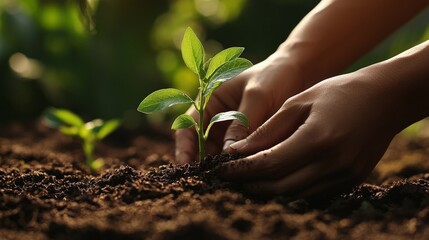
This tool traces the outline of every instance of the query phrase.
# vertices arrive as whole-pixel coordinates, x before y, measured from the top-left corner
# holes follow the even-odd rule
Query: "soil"
[[[263,199],[247,195],[236,185],[222,181],[216,177],[216,169],[211,166],[187,165],[172,165],[174,146],[172,140],[151,134],[130,134],[119,131],[97,146],[97,156],[105,158],[106,166],[98,173],[91,173],[82,162],[83,156],[78,141],[36,123],[27,125],[19,124],[9,125],[0,132],[0,239],[390,239],[429,239],[429,143],[427,139],[409,140],[399,137],[394,140],[380,163],[366,182],[347,192],[327,197],[315,197],[311,199],[296,199],[285,196],[268,197]],[[212,161],[224,161],[216,156]]]

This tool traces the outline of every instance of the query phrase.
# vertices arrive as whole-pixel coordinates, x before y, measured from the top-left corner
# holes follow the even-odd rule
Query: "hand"
[[[206,108],[205,115],[205,126],[214,115],[220,112],[233,110],[237,110],[243,113],[248,117],[250,126],[249,130],[236,121],[214,124],[206,143],[206,152],[209,154],[219,154],[223,148],[234,142],[245,138],[278,110],[287,98],[303,90],[303,82],[297,69],[289,60],[275,53],[267,59],[244,72],[233,80],[225,83],[217,90],[213,94]],[[196,160],[198,150],[197,141],[197,135],[194,129],[184,129],[176,131],[176,161],[180,163],[186,163]],[[198,120],[198,115],[193,106],[186,112]]]
[[[392,99],[379,82],[369,78],[376,78],[372,75],[355,73],[336,77],[326,80],[287,100],[284,104],[270,119],[244,140],[231,145],[229,150],[250,156],[226,163],[221,173],[226,180],[243,181],[246,190],[258,194],[286,194],[304,196],[327,192],[337,191],[343,188],[352,186],[364,180],[382,156],[394,135],[399,131],[394,123]]]

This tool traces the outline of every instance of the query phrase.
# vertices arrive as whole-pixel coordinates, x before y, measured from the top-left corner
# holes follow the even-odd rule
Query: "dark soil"
[[[120,132],[113,135],[97,147],[97,155],[105,158],[106,166],[99,174],[89,172],[82,162],[83,157],[79,142],[38,124],[25,126],[17,124],[9,126],[0,132],[0,239],[390,239],[429,239],[429,144],[422,140],[412,142],[399,138],[395,139],[381,162],[373,172],[368,181],[351,191],[328,197],[318,197],[308,200],[280,196],[263,199],[250,197],[241,192],[239,187],[216,178],[216,169],[211,166],[187,165],[173,166],[173,144],[171,140],[149,138],[142,135],[131,136]]]

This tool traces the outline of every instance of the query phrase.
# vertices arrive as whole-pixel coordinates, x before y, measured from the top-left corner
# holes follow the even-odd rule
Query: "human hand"
[[[249,120],[249,130],[238,122],[234,121],[231,123],[225,122],[214,125],[210,135],[206,142],[206,152],[209,154],[219,154],[223,148],[227,147],[231,143],[245,138],[278,110],[287,98],[303,90],[303,83],[302,78],[298,70],[290,61],[279,54],[275,53],[267,59],[244,72],[234,79],[225,83],[215,91],[207,105],[204,115],[206,127],[211,118],[218,113],[233,110],[237,110],[245,114]],[[186,163],[196,160],[198,148],[197,143],[197,136],[193,129],[181,129],[176,132],[176,161],[180,163]],[[194,107],[188,109],[187,114],[192,115],[197,122],[198,120],[198,114]]]
[[[305,196],[326,192],[338,191],[343,188],[352,186],[364,180],[382,156],[391,140],[398,131],[393,115],[392,98],[385,91],[377,81],[372,81],[374,76],[355,73],[332,78],[319,83],[305,91],[288,99],[280,109],[265,123],[245,139],[231,145],[229,151],[249,155],[241,159],[226,163],[221,173],[222,177],[228,180],[242,181],[246,190],[252,193],[261,194],[285,194]]]

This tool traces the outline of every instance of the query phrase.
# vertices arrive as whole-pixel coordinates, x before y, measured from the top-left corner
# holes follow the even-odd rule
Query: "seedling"
[[[86,159],[86,165],[93,171],[97,171],[105,164],[102,158],[94,159],[94,150],[97,143],[98,142],[103,139],[119,127],[120,123],[118,119],[113,119],[106,122],[100,119],[96,119],[85,123],[79,116],[68,110],[51,108],[43,115],[43,121],[46,125],[60,130],[63,134],[81,138],[82,142],[82,145]]]
[[[137,110],[147,114],[163,110],[173,105],[185,103],[192,103],[199,114],[198,124],[194,118],[186,114],[179,115],[174,121],[171,128],[175,130],[186,128],[194,127],[198,136],[200,161],[203,161],[205,156],[205,142],[208,138],[209,132],[214,123],[231,120],[238,120],[242,125],[248,126],[248,119],[243,113],[236,111],[231,111],[219,113],[212,117],[206,129],[204,127],[204,111],[213,92],[223,83],[233,78],[253,65],[249,60],[239,57],[245,48],[239,47],[232,47],[224,50],[218,53],[212,58],[204,63],[205,55],[205,51],[200,41],[191,28],[187,27],[182,41],[181,50],[183,59],[187,67],[197,75],[199,80],[199,94],[195,101],[185,93],[177,89],[170,88],[158,90],[148,95],[140,104]]]

